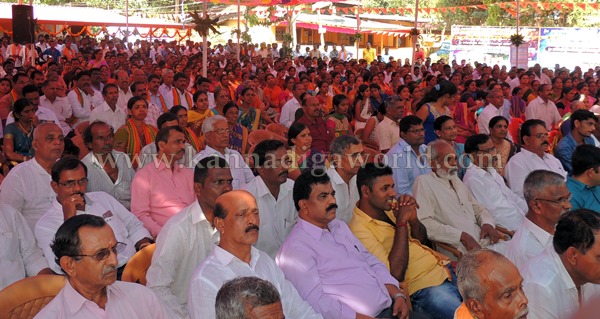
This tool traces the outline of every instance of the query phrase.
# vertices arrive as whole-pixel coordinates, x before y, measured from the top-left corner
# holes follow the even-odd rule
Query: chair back
[[[58,294],[65,284],[67,280],[65,276],[57,275],[38,275],[31,277],[25,278],[12,284],[0,291],[0,319],[31,319]]]
[[[248,136],[248,142],[250,146],[253,146],[259,143],[264,140],[266,140],[273,139],[275,134],[267,130],[262,129],[258,129],[250,132]]]
[[[146,273],[150,266],[153,254],[156,248],[156,244],[151,244],[138,251],[135,255],[130,258],[123,271],[121,279],[122,281],[138,283],[146,286]]]
[[[288,131],[289,129],[283,125],[278,123],[272,123],[266,126],[266,128],[267,130],[284,138],[287,138]]]

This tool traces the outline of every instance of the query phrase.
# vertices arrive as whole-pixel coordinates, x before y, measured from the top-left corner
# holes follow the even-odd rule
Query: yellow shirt
[[[405,281],[408,285],[408,290],[411,295],[418,290],[439,285],[447,279],[451,279],[449,272],[445,265],[449,262],[440,258],[439,255],[409,235],[409,245],[408,243],[409,255],[408,266],[405,275]],[[372,254],[385,264],[389,270],[390,267],[388,257],[393,245],[395,231],[395,227],[385,222],[374,219],[369,216],[357,207],[355,207],[353,216],[348,225],[351,230],[354,234]],[[386,212],[391,221],[395,222],[395,218],[390,210]]]
[[[365,48],[363,51],[363,57],[367,62],[369,65],[376,57],[376,53],[374,49],[373,48],[369,49]]]
[[[464,303],[462,303],[458,309],[456,311],[454,315],[454,319],[475,319],[475,318],[470,312]]]

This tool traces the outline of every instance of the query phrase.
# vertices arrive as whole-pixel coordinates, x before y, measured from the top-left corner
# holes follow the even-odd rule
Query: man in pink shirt
[[[156,238],[162,227],[171,217],[196,200],[193,188],[193,170],[176,163],[185,155],[185,135],[180,127],[164,127],[157,133],[155,141],[158,153],[153,162],[145,166],[135,174],[131,187],[131,210],[143,223],[145,228],[149,230],[152,236]]]

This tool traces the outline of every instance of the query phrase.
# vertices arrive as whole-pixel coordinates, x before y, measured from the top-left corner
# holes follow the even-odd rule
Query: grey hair
[[[397,102],[402,102],[402,98],[400,96],[396,95],[392,95],[387,98],[384,103],[385,103],[385,106],[386,110],[391,107]]]
[[[529,202],[533,200],[542,192],[548,187],[565,185],[565,178],[561,175],[552,171],[544,170],[534,170],[527,176],[524,182],[523,187],[523,193],[525,199],[529,206]]]
[[[202,128],[202,133],[205,134],[214,130],[214,124],[219,121],[225,121],[226,123],[227,119],[226,118],[220,115],[216,115],[209,117],[203,121]]]
[[[331,142],[330,149],[330,153],[332,156],[335,155],[343,155],[346,150],[351,146],[349,145],[358,145],[361,143],[359,139],[353,136],[345,135],[340,135]]]
[[[457,284],[460,294],[465,301],[468,299],[473,299],[482,303],[487,289],[478,274],[478,270],[487,262],[494,262],[499,258],[505,259],[507,258],[495,251],[487,249],[481,249],[477,250],[473,250],[462,256],[459,262],[456,270],[457,276]],[[493,257],[493,261],[489,261],[487,257]]]
[[[280,296],[274,285],[267,281],[256,277],[238,277],[225,283],[217,293],[215,307],[216,319],[245,319],[250,317],[246,313],[246,309],[251,309],[262,306],[270,305],[281,301]]]
[[[162,75],[163,77],[170,73],[173,73],[174,75],[174,71],[171,69],[165,68],[164,70],[163,68]]]
[[[450,144],[445,141],[440,139],[436,139],[428,144],[427,146],[428,152],[428,159],[430,162],[434,160],[438,160],[439,152],[439,148],[443,145],[447,146],[451,146]]]

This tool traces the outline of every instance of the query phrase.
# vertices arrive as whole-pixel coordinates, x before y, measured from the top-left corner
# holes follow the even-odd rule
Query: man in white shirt
[[[510,231],[515,231],[519,228],[527,211],[527,203],[506,186],[504,180],[497,172],[495,168],[497,165],[498,155],[493,143],[489,136],[485,134],[476,134],[468,138],[465,144],[465,153],[471,155],[471,164],[468,168],[464,177],[463,182],[477,200],[485,207],[486,207],[495,220],[498,225],[504,227]]]
[[[229,136],[227,120],[223,116],[215,115],[204,120],[202,127],[202,131],[205,137],[206,147],[194,157],[192,162],[194,165],[203,158],[214,155],[218,156],[226,160],[230,167],[233,180],[233,190],[242,188],[245,184],[249,183],[255,178],[254,175],[244,160],[243,156],[238,152],[228,148],[229,142]]]
[[[131,200],[131,185],[135,172],[130,161],[128,156],[124,153],[113,150],[114,134],[114,130],[106,123],[99,121],[90,124],[83,133],[83,142],[90,151],[81,161],[87,166],[89,180],[87,186],[87,190],[91,192],[101,191],[109,194],[122,204],[126,209],[130,210]]]
[[[167,106],[164,96],[160,93],[159,89],[161,80],[159,76],[152,73],[148,78],[147,83],[147,91],[148,89],[147,95],[148,101],[155,105],[163,112],[168,112],[169,108]]]
[[[168,93],[164,94],[167,105],[169,109],[176,105],[181,105],[189,110],[194,107],[193,98],[191,94],[186,91],[189,81],[188,77],[183,73],[175,73],[173,84],[174,88]]]
[[[419,219],[426,228],[430,239],[451,245],[464,253],[471,250],[480,248],[496,242],[503,237],[495,228],[495,221],[484,206],[477,201],[458,177],[457,157],[454,148],[444,141],[437,140],[429,144],[431,155],[430,164],[432,173],[417,177],[414,184],[414,193],[419,207],[417,213]]]
[[[162,72],[162,76],[163,84],[161,84],[159,88],[159,92],[165,97],[169,94],[172,94],[174,77],[174,73],[172,69],[164,68]]]
[[[69,100],[65,97],[60,97],[56,94],[59,88],[59,84],[57,80],[48,80],[43,83],[42,88],[44,95],[40,97],[40,106],[48,109],[52,111],[57,118],[61,127],[63,131],[64,135],[67,135],[72,129],[69,123],[67,123],[67,119],[71,118],[72,114],[72,109]]]
[[[139,155],[140,163],[138,166],[138,170],[151,163],[156,163],[158,151],[155,143],[150,143],[142,148]],[[179,121],[177,115],[168,112],[160,115],[154,125],[160,130],[165,127],[179,126]],[[190,144],[186,143],[185,152],[184,156],[179,160],[178,159],[177,164],[184,165],[181,167],[187,167],[192,168],[192,162],[195,155],[196,157],[196,151]]]
[[[21,163],[12,169],[0,185],[0,203],[7,204],[11,206],[22,214],[31,230],[33,231],[36,223],[41,216],[50,208],[56,195],[50,185],[51,179],[50,173],[52,165],[61,157],[64,149],[64,136],[63,132],[59,126],[53,123],[42,123],[36,127],[32,144],[35,154],[32,160]]]
[[[97,93],[92,89],[90,73],[86,71],[83,71],[75,75],[74,80],[77,86],[71,90],[67,96],[67,97],[72,108],[72,113],[76,121],[72,126],[75,127],[83,122],[88,121],[92,110],[96,107],[98,107],[104,102],[101,94]]]
[[[97,121],[101,121],[110,125],[114,132],[126,123],[127,115],[118,105],[119,93],[119,88],[114,84],[107,84],[103,89],[102,94],[104,98],[103,104],[93,110],[90,115],[90,123]]]
[[[524,278],[523,289],[529,299],[530,312],[528,318],[537,319],[554,319],[571,318],[582,307],[597,302],[600,295],[600,260],[598,256],[600,252],[600,217],[597,212],[585,209],[580,209],[569,212],[562,216],[557,224],[552,247],[548,247],[544,252],[529,261],[523,274]]]
[[[508,162],[505,169],[505,177],[510,188],[518,195],[523,197],[523,183],[528,174],[533,171],[540,169],[553,171],[565,177],[566,180],[567,173],[558,159],[552,155],[545,153],[549,145],[548,140],[548,132],[543,121],[535,119],[525,121],[521,126],[521,134],[522,147],[521,151],[513,156]]]
[[[477,124],[479,129],[479,133],[484,134],[489,134],[489,121],[494,117],[502,114],[502,107],[504,103],[504,99],[501,90],[493,90],[488,93],[486,99],[489,103],[482,111],[477,118]]]
[[[549,95],[552,90],[552,85],[544,84],[540,86],[538,92],[539,96],[529,103],[526,108],[525,114],[527,120],[534,119],[538,119],[544,121],[546,129],[549,131],[558,125],[562,119],[559,113],[555,104],[549,99]]]
[[[252,194],[257,201],[261,219],[261,229],[258,240],[254,246],[258,249],[266,253],[273,258],[296,222],[297,214],[293,204],[293,189],[294,181],[288,178],[288,169],[290,160],[285,147],[281,141],[273,140],[265,140],[255,146],[253,154],[255,169],[259,175],[241,188]]]
[[[283,273],[268,255],[252,246],[258,239],[260,222],[258,206],[253,196],[245,191],[239,190],[226,193],[218,197],[215,204],[214,217],[214,224],[221,236],[219,245],[215,245],[212,252],[196,270],[190,282],[188,300],[194,300],[186,305],[192,319],[215,317],[215,301],[217,292],[226,281],[242,276],[254,276],[271,282],[277,289],[280,294],[285,315],[290,318],[321,318],[300,296],[292,284],[286,280]]]
[[[42,309],[34,318],[39,319],[53,318],[62,319],[85,319],[101,317],[114,318],[143,319],[169,319],[174,317],[163,305],[155,294],[149,289],[140,284],[117,281],[117,273],[118,255],[126,249],[127,244],[118,242],[112,229],[102,217],[84,214],[71,218],[58,228],[52,244],[52,255],[56,255],[56,262],[67,276],[67,281],[64,287],[53,300]]]
[[[137,96],[142,98],[148,102],[148,112],[146,117],[143,122],[147,124],[155,127],[158,117],[164,112],[157,106],[151,101],[149,101],[148,92],[145,82],[133,82],[130,87],[130,91],[133,97]]]
[[[218,244],[219,235],[214,226],[214,204],[217,197],[231,190],[232,177],[228,166],[224,159],[215,156],[202,159],[194,169],[194,190],[197,200],[170,219],[162,228],[157,239],[156,248],[152,258],[152,262],[146,276],[147,282],[146,286],[152,289],[167,306],[180,318],[189,318],[186,306],[188,299],[188,290],[191,277],[195,270],[210,253],[214,244]]]
[[[87,183],[87,168],[81,161],[72,157],[67,157],[58,161],[52,168],[52,180],[51,185],[56,194],[51,206],[39,220],[36,224],[34,232],[38,245],[43,251],[53,271],[60,273],[61,269],[55,261],[55,256],[51,248],[51,243],[60,225],[74,216],[85,214],[94,215],[102,218],[112,229],[118,240],[127,245],[118,257],[119,279],[125,265],[137,251],[152,242],[150,234],[139,220],[129,211],[108,194],[103,192],[92,192],[86,193]]]
[[[289,128],[295,121],[295,114],[298,109],[302,108],[302,96],[306,91],[305,85],[299,82],[295,82],[292,87],[292,93],[294,97],[285,103],[282,108],[281,113],[280,120],[279,120],[281,124]]]
[[[60,125],[59,121],[53,111],[47,108],[39,106],[40,102],[40,98],[38,89],[35,85],[27,85],[22,89],[23,97],[31,101],[34,107],[35,114],[40,122],[38,123],[51,122]],[[12,110],[8,115],[6,122],[6,125],[13,123],[15,119]]]
[[[540,254],[545,249],[551,246],[553,236],[555,232],[555,227],[561,215],[570,210],[572,206],[569,200],[571,196],[562,175],[546,170],[537,170],[530,173],[525,180],[524,185],[524,190],[525,198],[529,209],[522,223],[517,230],[511,240],[507,242],[505,254],[521,271],[525,271],[525,264],[534,257]]]
[[[364,162],[363,157],[364,155],[363,146],[360,141],[356,137],[347,135],[341,135],[333,140],[330,147],[331,166],[327,171],[333,188],[335,192],[336,202],[338,206],[336,214],[336,218],[348,223],[352,217],[354,212],[354,208],[359,199],[359,195],[356,180],[356,176],[360,167]]]
[[[48,267],[48,264],[42,252],[36,244],[35,237],[21,214],[12,207],[4,204],[0,204],[0,234],[0,262],[3,272],[0,276],[0,290],[1,290],[13,283],[26,277],[41,274],[54,274]]]
[[[130,78],[127,72],[123,71],[118,71],[115,76],[116,82],[115,82],[118,87],[118,97],[117,106],[125,113],[127,113],[127,105],[129,100],[133,95],[130,89]]]
[[[523,279],[517,268],[505,257],[494,251],[483,249],[467,253],[460,260],[457,267],[457,283],[463,302],[456,312],[454,318],[460,319],[479,318],[483,319],[502,318],[509,318],[522,319],[527,318],[528,310],[528,298],[522,289]]]
[[[377,124],[376,131],[377,140],[379,144],[379,148],[382,153],[387,153],[400,139],[400,129],[399,122],[404,113],[404,109],[401,98],[397,96],[390,96],[385,101],[385,109],[386,113],[384,118],[381,122]]]

